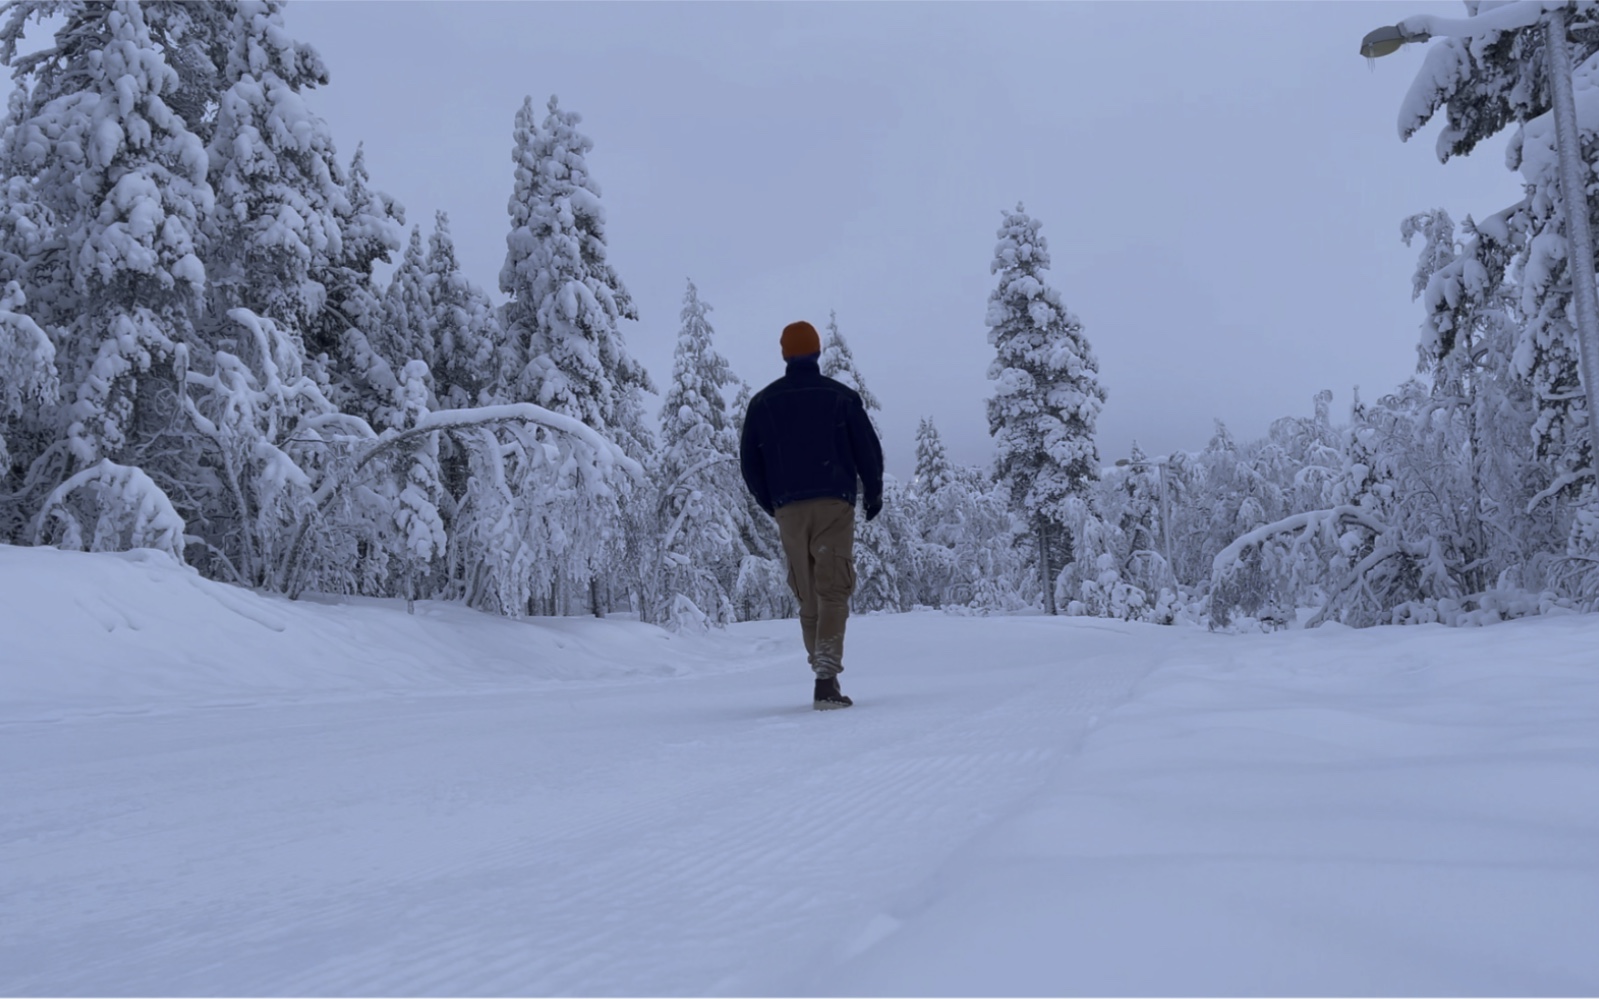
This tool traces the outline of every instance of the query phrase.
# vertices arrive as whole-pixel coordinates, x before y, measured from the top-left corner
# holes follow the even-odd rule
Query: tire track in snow
[[[322,736],[293,709],[255,716],[264,729],[243,738],[251,766],[225,757],[203,774],[181,768],[152,780],[139,828],[111,820],[132,870],[97,855],[88,866],[103,875],[93,887],[34,883],[27,927],[5,935],[25,961],[9,962],[0,943],[0,988],[15,992],[219,994],[675,994],[753,991],[856,937],[885,897],[921,881],[958,847],[1026,798],[1087,732],[1091,717],[1123,699],[1146,668],[1104,654],[1065,668],[1014,664],[973,690],[959,675],[921,700],[866,697],[858,711],[822,715],[767,710],[730,725],[743,704],[771,703],[758,674],[573,696],[580,720],[611,717],[610,729],[554,731],[570,769],[515,766],[506,757],[541,751],[537,732],[518,734],[528,702],[493,698],[407,705]],[[658,694],[684,719],[669,741],[627,740],[628,719],[651,710]],[[304,736],[297,756],[256,759],[274,724]],[[84,850],[97,830],[53,836],[52,850]],[[533,725],[560,717],[545,697]],[[101,765],[80,776],[89,787],[112,769]],[[67,958],[88,945],[100,963]],[[430,739],[448,754],[441,764],[426,751]],[[314,780],[319,763],[338,779]],[[196,815],[193,801],[217,801]]]
[[[465,907],[440,919],[461,928],[406,944],[387,941],[364,956],[287,981],[285,991],[300,992],[683,994],[738,990],[753,953],[767,952],[761,962],[801,966],[813,953],[771,948],[771,939],[828,942],[851,928],[830,926],[820,939],[814,931],[817,912],[856,908],[865,920],[871,899],[913,880],[1015,804],[1086,731],[1088,718],[1125,696],[1137,677],[1124,667],[1077,670],[1074,683],[1013,695],[905,741],[871,748],[840,747],[828,761],[778,776],[758,775],[633,817],[633,822],[659,829],[651,841],[623,844],[600,860],[569,871],[536,862],[545,842],[515,844],[495,860],[524,873],[516,882],[473,899],[471,910],[498,914],[489,920],[469,918]],[[653,930],[646,939],[624,937],[642,913]],[[848,858],[863,847],[874,855],[871,869],[859,870]],[[485,940],[483,922],[505,929]],[[528,888],[536,884],[537,904],[529,905]]]

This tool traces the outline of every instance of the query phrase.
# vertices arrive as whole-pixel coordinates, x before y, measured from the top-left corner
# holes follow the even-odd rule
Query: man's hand
[[[868,499],[864,505],[865,518],[869,522],[875,518],[882,510],[882,500],[880,496],[875,499]]]

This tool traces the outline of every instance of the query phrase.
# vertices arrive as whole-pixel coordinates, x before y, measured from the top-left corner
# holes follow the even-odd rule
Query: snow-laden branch
[[[1585,468],[1566,472],[1559,476],[1546,488],[1533,496],[1527,503],[1526,512],[1531,515],[1543,501],[1557,494],[1569,486],[1581,480],[1594,474],[1592,468]]]
[[[531,403],[516,403],[457,410],[441,410],[424,414],[413,427],[401,433],[401,437],[437,431],[449,431],[502,423],[524,423],[538,425],[578,438],[590,447],[603,468],[620,467],[636,480],[644,481],[645,473],[641,465],[629,456],[614,442],[578,420]]]
[[[736,461],[736,456],[718,454],[701,460],[690,467],[679,475],[662,493],[661,499],[658,505],[658,512],[663,514],[671,497],[687,486],[688,481],[702,471],[721,463]]]
[[[1343,505],[1327,509],[1298,513],[1250,531],[1238,537],[1219,552],[1212,561],[1213,573],[1220,573],[1237,565],[1243,552],[1251,547],[1261,545],[1277,536],[1323,529],[1335,525],[1339,527],[1359,526],[1377,535],[1387,531],[1387,526],[1374,519],[1364,510],[1357,506]]]
[[[32,405],[56,403],[59,395],[59,378],[55,363],[55,348],[49,337],[31,317],[15,311],[26,301],[16,282],[10,282],[0,298],[0,370],[6,373],[0,380],[0,416],[19,415]]]
[[[378,435],[363,418],[354,415],[336,411],[316,414],[303,418],[298,425],[300,429],[322,433],[324,438],[320,443],[368,443],[378,440]],[[346,428],[346,432],[341,434],[328,434],[327,429],[336,427]]]
[[[1533,27],[1549,11],[1566,7],[1566,0],[1519,0],[1466,19],[1417,14],[1393,25],[1402,41],[1423,42],[1431,38],[1443,39],[1443,43],[1429,46],[1422,66],[1402,101],[1398,121],[1398,134],[1402,141],[1408,141],[1456,93],[1456,88],[1474,75],[1480,47],[1505,33]],[[1449,159],[1462,135],[1455,128],[1447,127],[1439,133],[1437,149],[1441,162]]]
[[[299,596],[301,567],[305,545],[313,525],[368,464],[387,454],[435,433],[482,429],[508,424],[535,425],[575,438],[589,448],[595,464],[605,471],[618,467],[639,482],[644,480],[645,472],[639,463],[625,454],[618,445],[578,420],[528,402],[455,410],[442,410],[421,414],[414,426],[401,430],[390,430],[378,436],[355,461],[348,473],[331,475],[314,494],[312,507],[301,520],[281,571],[282,587],[292,599]]]
[[[1535,25],[1546,12],[1567,7],[1567,0],[1519,0],[1468,18],[1450,18],[1433,15],[1415,15],[1398,22],[1398,27],[1408,35],[1424,34],[1433,37],[1473,37],[1496,31],[1510,31]]]
[[[1333,608],[1344,594],[1364,581],[1367,574],[1388,559],[1407,553],[1404,549],[1396,547],[1378,547],[1351,568],[1342,585],[1325,600],[1322,605],[1304,624],[1304,628],[1309,629],[1317,627],[1327,620]]]

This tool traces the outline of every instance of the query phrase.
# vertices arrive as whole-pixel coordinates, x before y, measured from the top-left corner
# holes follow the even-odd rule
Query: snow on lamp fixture
[[[1392,25],[1376,29],[1368,33],[1361,42],[1360,55],[1371,60],[1391,54],[1409,42],[1426,41],[1430,36],[1424,32],[1409,32],[1401,25]]]

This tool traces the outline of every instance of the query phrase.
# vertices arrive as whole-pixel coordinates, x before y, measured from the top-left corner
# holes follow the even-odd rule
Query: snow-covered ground
[[[1550,617],[1475,629],[1336,629],[1245,637],[1081,619],[872,616],[852,621],[845,688],[859,703],[852,711],[815,713],[793,622],[747,624],[705,637],[677,637],[625,620],[508,621],[438,604],[285,601],[211,584],[153,554],[91,555],[0,547],[0,994],[1596,994],[1599,980],[1599,617]]]

